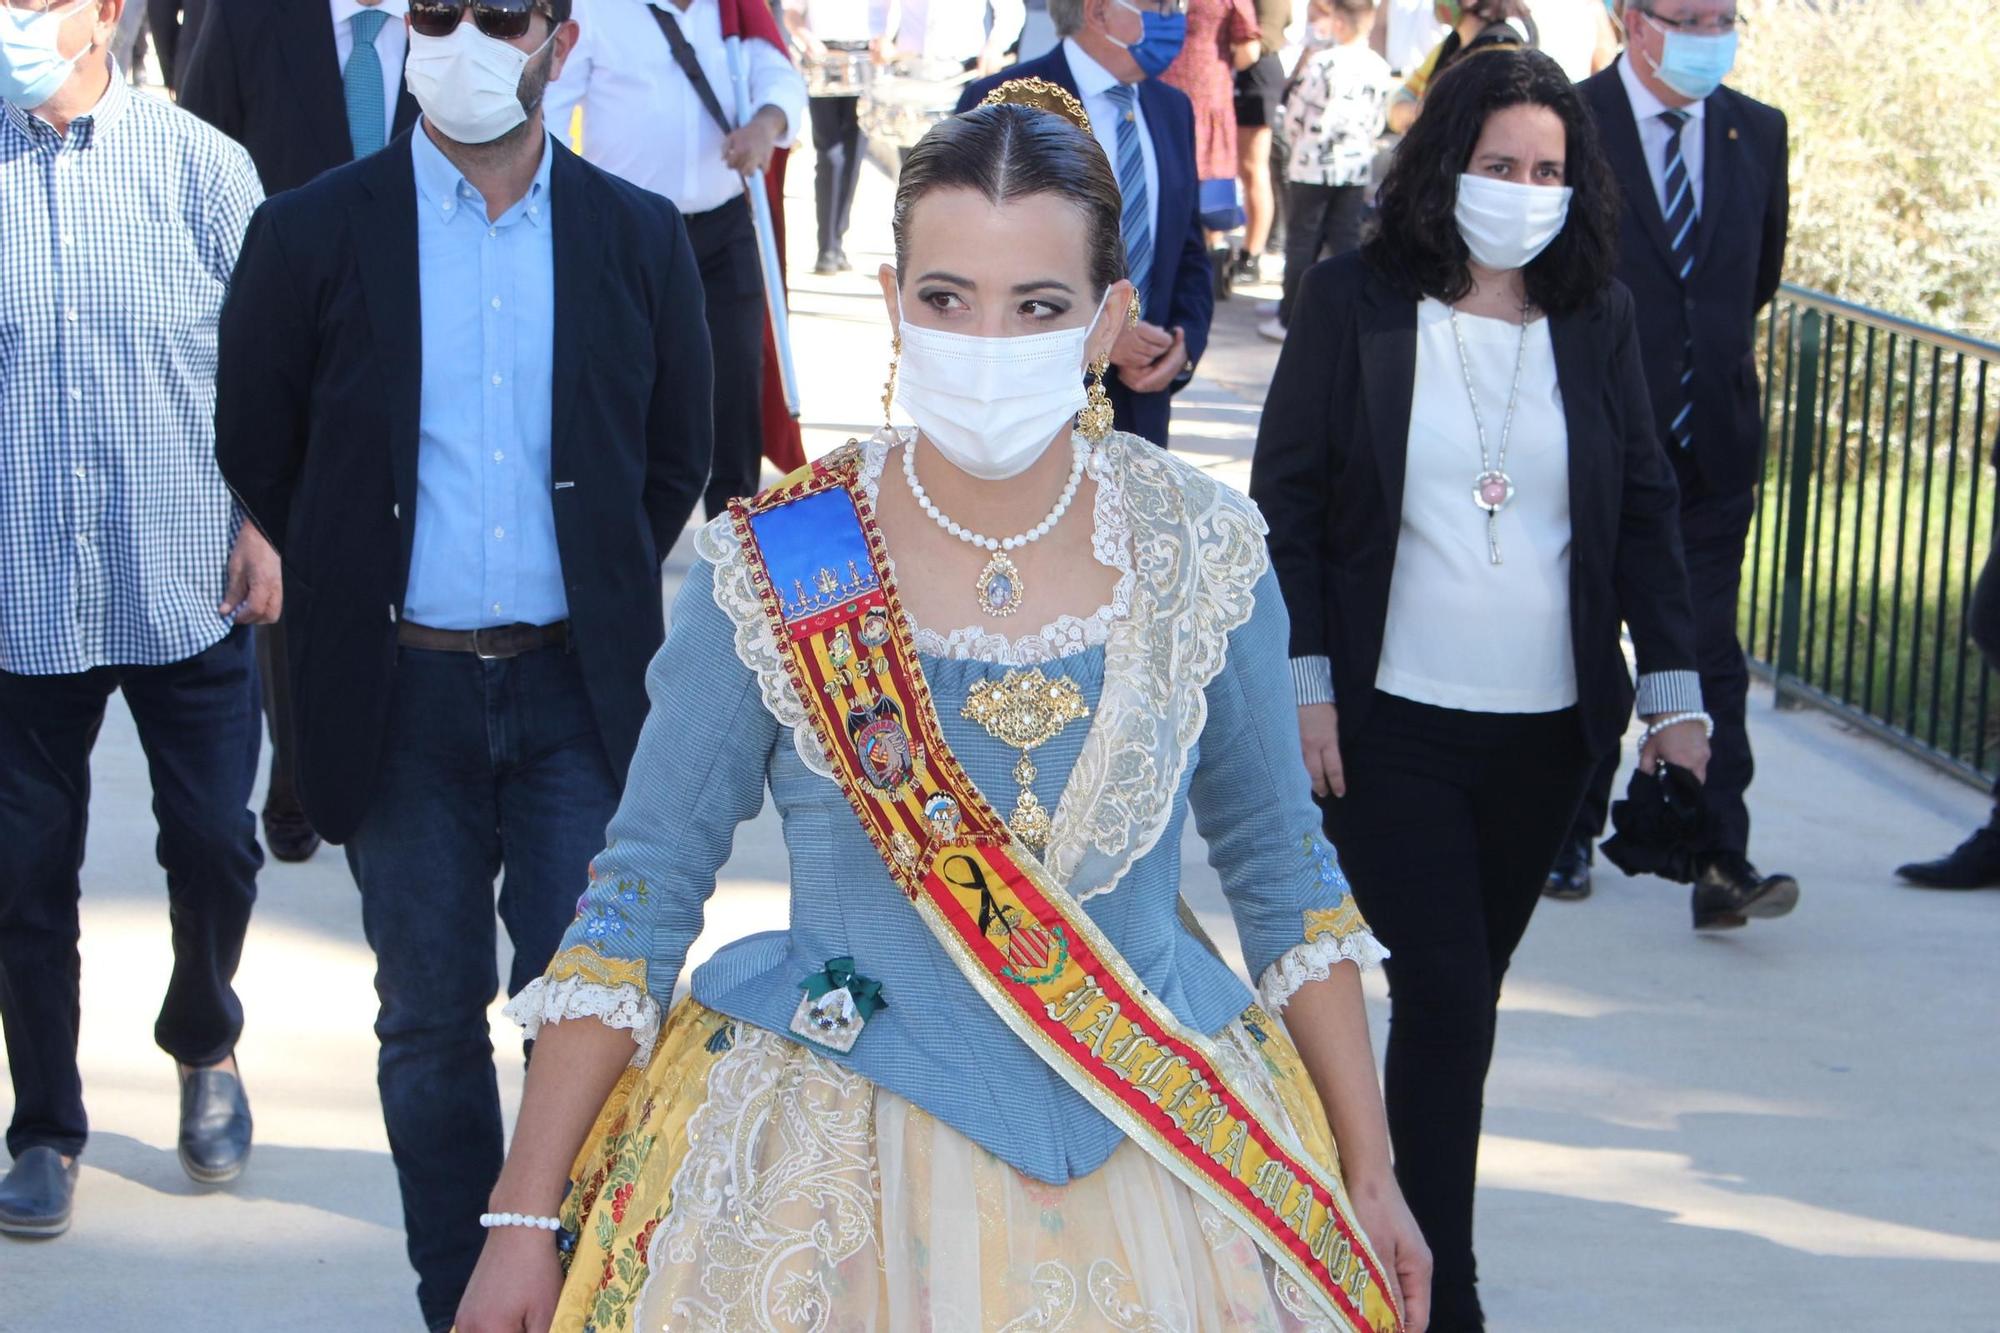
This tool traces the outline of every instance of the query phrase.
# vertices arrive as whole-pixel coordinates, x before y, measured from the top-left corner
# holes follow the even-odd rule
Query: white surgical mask
[[[1102,299],[1096,316],[1083,326],[1040,334],[1010,337],[980,337],[921,327],[902,317],[899,293],[900,357],[895,397],[925,437],[959,470],[986,481],[1004,480],[1026,472],[1049,447],[1065,423],[1086,405],[1084,358],[1088,340],[1105,308]]]
[[[48,101],[66,83],[83,51],[72,57],[63,57],[59,50],[60,27],[78,11],[73,4],[51,11],[37,14],[0,6],[0,99],[28,111]]]
[[[526,53],[508,43],[481,33],[468,15],[448,36],[430,37],[411,31],[405,65],[406,84],[430,123],[451,140],[464,144],[490,143],[525,122],[529,113],[520,100],[520,83],[527,63],[549,45],[547,41],[533,53]]]
[[[1574,190],[1569,187],[1525,185],[1471,174],[1460,174],[1455,210],[1456,223],[1474,261],[1487,268],[1502,271],[1523,268],[1546,248],[1561,231]]]

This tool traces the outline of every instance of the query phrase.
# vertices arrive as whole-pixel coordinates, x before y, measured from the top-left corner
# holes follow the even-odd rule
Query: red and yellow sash
[[[731,504],[732,518],[788,676],[837,781],[895,880],[974,989],[1031,1049],[1149,1154],[1234,1220],[1346,1330],[1392,1333],[1402,1327],[1378,1262],[1358,1228],[1341,1184],[1273,1130],[1232,1083],[1204,1035],[1187,1030],[1145,986],[1077,903],[1052,881],[968,777],[947,746],[905,622],[878,528],[851,459],[804,470],[753,501]]]

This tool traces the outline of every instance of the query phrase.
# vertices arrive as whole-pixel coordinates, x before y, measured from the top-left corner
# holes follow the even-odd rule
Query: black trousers
[[[1755,771],[1747,729],[1748,664],[1737,631],[1738,598],[1747,537],[1755,509],[1754,492],[1712,497],[1692,487],[1684,495],[1680,518],[1694,613],[1697,665],[1700,674],[1704,706],[1715,722],[1703,799],[1712,836],[1707,852],[1747,854],[1751,827],[1745,796]],[[1620,757],[1615,750],[1602,759],[1580,809],[1573,837],[1592,841],[1604,831]]]
[[[710,334],[713,363],[714,449],[704,508],[710,518],[723,511],[731,499],[752,495],[761,488],[763,340],[766,317],[762,277],[753,221],[747,200],[739,198],[713,210],[684,217],[704,286],[706,320]]]
[[[2000,545],[1996,545],[1989,553],[1975,586],[1967,615],[1967,632],[1990,664],[2000,671]],[[1994,790],[1996,801],[1993,823],[2000,827],[2000,779],[1996,779]]]
[[[1365,186],[1328,186],[1288,181],[1283,188],[1287,198],[1288,222],[1285,243],[1285,269],[1279,320],[1288,325],[1298,289],[1306,270],[1322,258],[1338,256],[1358,246],[1365,205]]]
[[[1548,715],[1462,713],[1379,694],[1361,733],[1343,741],[1348,795],[1324,802],[1325,822],[1363,913],[1391,956],[1385,965],[1392,1001],[1385,1073],[1385,1097],[1399,1184],[1434,1254],[1432,1333],[1466,1333],[1483,1328],[1473,1249],[1474,1191],[1486,1076],[1491,1061],[1501,983],[1537,903],[1547,868],[1568,830],[1592,766],[1573,709]]]
[[[79,900],[91,789],[90,759],[111,693],[122,690],[148,764],[157,826],[156,855],[166,874],[174,965],[153,1036],[176,1061],[193,1066],[212,1064],[231,1054],[242,1026],[242,1007],[232,987],[252,909],[261,859],[248,806],[262,738],[251,630],[238,628],[203,653],[169,665],[104,667],[74,675],[30,676],[0,672],[0,1010],[15,1101],[6,1144],[15,1157],[34,1145],[80,1154],[88,1133],[76,1052],[80,1018]]]
[[[815,190],[818,248],[822,255],[842,251],[864,152],[858,116],[858,98],[851,96],[811,98],[808,105],[816,158]]]

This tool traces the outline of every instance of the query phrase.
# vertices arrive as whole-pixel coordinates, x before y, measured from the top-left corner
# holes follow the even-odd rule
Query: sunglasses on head
[[[533,15],[539,12],[553,21],[553,15],[540,0],[410,0],[409,9],[412,30],[423,37],[449,37],[469,9],[479,33],[502,41],[518,39],[529,31]]]

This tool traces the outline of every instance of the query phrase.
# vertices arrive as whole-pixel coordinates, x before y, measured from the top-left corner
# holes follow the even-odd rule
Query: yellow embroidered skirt
[[[1270,1333],[1330,1329],[1286,1276],[1276,1273],[1249,1236],[1128,1141],[1097,1171],[1058,1188],[1023,1175],[927,1113],[794,1041],[683,1001],[670,1015],[648,1067],[626,1072],[577,1158],[561,1217],[574,1243],[554,1327],[562,1333],[707,1333],[974,1333],[1023,1331],[1189,1330]],[[1308,1155],[1338,1169],[1322,1109],[1298,1056],[1279,1026],[1253,1008],[1218,1040],[1222,1058]]]

